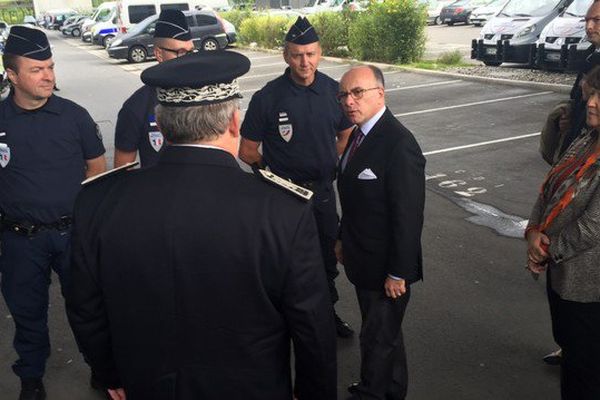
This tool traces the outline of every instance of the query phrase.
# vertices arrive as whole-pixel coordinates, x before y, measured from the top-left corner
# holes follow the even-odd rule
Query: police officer
[[[335,97],[338,91],[338,82],[316,70],[322,54],[318,36],[309,20],[300,16],[285,37],[284,59],[288,66],[283,75],[270,82],[253,96],[243,122],[241,132],[240,158],[249,165],[267,166],[275,173],[315,192],[314,209],[332,303],[339,300],[334,280],[338,273],[334,249],[337,231],[336,201],[332,183],[335,177],[336,165],[351,132],[352,125],[343,114]],[[353,332],[349,325],[336,315],[337,335],[348,338]],[[262,142],[263,155],[257,149]]]
[[[133,94],[123,105],[119,113],[116,125],[115,140],[114,166],[118,167],[135,160],[139,151],[141,167],[147,167],[153,165],[157,162],[159,153],[164,146],[164,139],[156,124],[154,112],[157,102],[155,89],[145,84]],[[159,63],[182,56],[193,51],[194,47],[188,25],[184,14],[178,10],[167,9],[162,11],[156,23],[154,35],[154,55]]]
[[[103,172],[105,168],[104,148],[98,128],[86,110],[74,103],[52,94],[55,81],[54,64],[48,40],[42,31],[15,25],[8,36],[3,61],[13,88],[8,98],[0,104],[0,169],[1,251],[0,256],[1,290],[16,326],[14,345],[19,358],[13,366],[13,370],[21,379],[22,386],[20,400],[45,399],[45,392],[42,379],[50,349],[47,323],[48,297],[51,269],[58,274],[63,288],[66,284],[69,262],[70,227],[73,204],[84,178]]]
[[[114,399],[193,400],[292,399],[292,381],[290,365],[290,342],[295,343],[295,390],[298,400],[336,400],[336,353],[334,320],[311,205],[242,171],[234,158],[238,155],[240,118],[238,77],[249,71],[250,61],[240,53],[224,51],[189,55],[145,70],[141,79],[158,90],[157,120],[169,142],[155,166],[99,179],[83,188],[75,207],[72,284],[66,295],[69,320],[85,354]],[[155,201],[138,202],[151,195]]]

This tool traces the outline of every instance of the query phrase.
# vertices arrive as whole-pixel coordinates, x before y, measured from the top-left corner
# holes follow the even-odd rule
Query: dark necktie
[[[350,161],[355,152],[362,142],[365,136],[364,134],[358,126],[355,132],[355,137],[350,149],[347,157],[346,164]]]

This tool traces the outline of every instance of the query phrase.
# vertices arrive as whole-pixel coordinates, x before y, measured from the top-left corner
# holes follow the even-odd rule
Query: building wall
[[[92,9],[92,0],[33,0],[34,6],[35,11],[37,16],[46,12],[50,10],[59,9],[71,9],[84,11],[88,11]]]

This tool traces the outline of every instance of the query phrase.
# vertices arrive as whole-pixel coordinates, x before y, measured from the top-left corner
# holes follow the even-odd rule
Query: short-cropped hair
[[[239,101],[235,99],[215,104],[188,106],[173,106],[157,105],[155,110],[157,121],[166,140],[172,143],[177,144],[192,143],[200,141],[210,141],[216,139],[225,132],[235,112],[239,107]]]

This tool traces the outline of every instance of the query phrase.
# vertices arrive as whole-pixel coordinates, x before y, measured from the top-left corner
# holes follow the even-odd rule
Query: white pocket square
[[[366,168],[358,175],[358,179],[361,180],[374,180],[378,178],[370,168]]]

